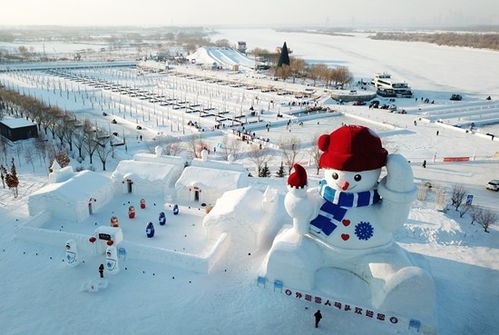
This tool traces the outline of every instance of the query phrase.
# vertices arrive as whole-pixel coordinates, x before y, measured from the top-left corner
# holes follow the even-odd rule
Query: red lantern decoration
[[[94,243],[96,240],[97,239],[93,236],[92,235],[89,239],[90,244],[91,243]]]
[[[105,243],[109,246],[111,246],[115,243],[111,240],[109,240]]]

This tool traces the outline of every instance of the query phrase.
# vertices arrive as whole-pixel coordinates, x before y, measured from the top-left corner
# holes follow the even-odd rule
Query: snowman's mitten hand
[[[397,192],[409,192],[413,191],[415,187],[413,179],[413,174],[412,169],[405,157],[399,154],[390,154],[387,158],[386,168],[387,172],[385,187],[389,190]]]
[[[299,164],[294,164],[294,170],[295,170],[288,178],[288,189],[304,189],[307,185],[307,174],[305,169]],[[299,192],[297,193],[301,193],[303,192]]]

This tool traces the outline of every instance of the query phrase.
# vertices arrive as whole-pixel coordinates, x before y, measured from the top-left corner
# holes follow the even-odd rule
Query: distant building
[[[38,133],[36,124],[30,121],[22,118],[10,119],[4,119],[0,121],[0,134],[5,137],[12,141],[14,141],[31,138],[38,137]]]
[[[237,48],[238,51],[242,53],[246,53],[247,49],[247,46],[245,41],[238,41]]]

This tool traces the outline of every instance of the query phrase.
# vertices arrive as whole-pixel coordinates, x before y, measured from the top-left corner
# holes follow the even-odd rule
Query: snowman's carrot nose
[[[344,181],[341,186],[342,190],[344,190],[344,191],[348,189],[349,185],[348,181]]]

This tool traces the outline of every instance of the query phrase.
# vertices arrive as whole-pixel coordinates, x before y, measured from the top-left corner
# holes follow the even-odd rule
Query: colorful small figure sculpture
[[[155,230],[152,222],[149,222],[146,228],[146,234],[148,238],[150,238],[154,237]]]
[[[141,209],[145,209],[146,207],[146,203],[145,199],[142,198],[140,201],[140,207]]]
[[[159,224],[161,225],[165,225],[166,223],[166,216],[164,212],[160,212],[159,217]]]
[[[118,216],[111,216],[110,223],[112,227],[119,227],[119,221],[117,217]]]
[[[134,206],[129,206],[128,213],[129,218],[131,219],[135,218],[135,210]]]

